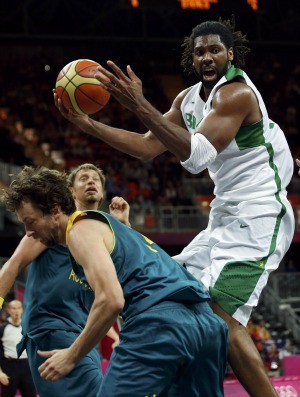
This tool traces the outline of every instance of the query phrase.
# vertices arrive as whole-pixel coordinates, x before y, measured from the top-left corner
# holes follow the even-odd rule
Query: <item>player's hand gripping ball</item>
[[[110,97],[110,93],[101,86],[99,81],[94,76],[99,65],[98,63],[87,59],[81,59],[70,62],[62,69],[59,74],[56,81],[56,92],[65,108],[74,111],[79,114],[92,114],[97,112],[103,108],[107,103]],[[106,77],[108,81],[110,80]]]

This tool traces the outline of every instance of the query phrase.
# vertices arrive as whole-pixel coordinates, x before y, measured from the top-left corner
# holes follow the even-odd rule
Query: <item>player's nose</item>
[[[210,52],[211,51],[206,51],[203,55],[203,62],[212,62],[212,56]]]

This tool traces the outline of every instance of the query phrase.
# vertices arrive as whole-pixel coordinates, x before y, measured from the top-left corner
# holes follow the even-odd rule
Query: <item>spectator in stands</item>
[[[267,353],[265,361],[267,369],[269,373],[272,372],[274,373],[279,370],[279,353],[277,347],[275,343],[272,343],[269,347],[268,346]]]
[[[282,349],[280,349],[279,353],[279,357],[280,361],[282,361],[284,357],[292,355],[297,354],[297,350],[295,345],[291,339],[287,339]]]
[[[271,340],[271,336],[269,330],[266,325],[266,322],[264,318],[260,318],[258,321],[258,323],[255,328],[255,335],[258,340],[266,342]]]

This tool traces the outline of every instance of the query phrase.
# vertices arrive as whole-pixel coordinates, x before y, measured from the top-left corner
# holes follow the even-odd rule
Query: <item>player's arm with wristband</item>
[[[108,144],[112,147],[120,151],[136,158],[144,162],[150,161],[151,160],[166,150],[166,148],[162,142],[150,131],[143,133],[135,132],[113,127],[102,123],[91,118],[86,115],[79,115],[66,110],[54,89],[54,98],[55,104],[62,116],[78,126],[83,131],[99,139]],[[172,104],[170,109],[162,116],[167,120],[174,124],[184,127],[184,123],[182,117],[180,107],[181,102],[189,89],[185,89],[175,99]]]
[[[113,73],[102,66],[98,68],[100,72],[109,78],[110,82],[96,75],[98,79],[121,104],[134,113],[151,132],[170,152],[174,154],[184,167],[193,173],[201,172],[215,159],[216,155],[224,150],[235,137],[241,125],[247,125],[259,121],[262,116],[259,110],[256,97],[252,89],[242,82],[238,81],[223,85],[214,95],[212,101],[212,109],[203,119],[198,128],[195,135],[191,137],[190,133],[182,123],[165,117],[147,101],[142,92],[142,82],[128,64],[125,74],[113,61],[108,61],[107,65],[112,69]],[[180,103],[181,94],[177,98]],[[184,90],[182,96],[186,95]]]
[[[4,298],[10,290],[14,283],[20,271],[24,268],[46,249],[44,245],[31,237],[24,236],[20,242],[18,246],[12,255],[0,270],[0,307],[1,309],[4,302]]]

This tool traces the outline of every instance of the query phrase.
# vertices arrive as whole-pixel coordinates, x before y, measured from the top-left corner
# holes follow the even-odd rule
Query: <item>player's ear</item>
[[[50,213],[52,213],[50,214],[56,216],[60,214],[61,212],[61,206],[57,204],[51,209]]]
[[[232,47],[231,46],[228,50],[228,59],[229,61],[233,61],[234,57],[234,52]]]
[[[70,190],[72,194],[73,199],[75,200],[76,199],[74,189],[73,187],[70,187]]]

